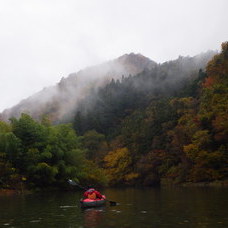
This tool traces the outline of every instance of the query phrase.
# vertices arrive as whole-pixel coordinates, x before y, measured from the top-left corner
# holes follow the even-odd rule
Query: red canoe
[[[105,195],[101,195],[104,197],[101,199],[94,199],[96,200],[85,198],[87,199],[81,199],[80,201],[81,207],[85,208],[90,207],[99,207],[105,205],[106,201],[106,199]]]

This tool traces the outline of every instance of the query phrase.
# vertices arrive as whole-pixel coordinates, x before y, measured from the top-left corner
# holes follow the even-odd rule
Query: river
[[[39,193],[26,195],[0,196],[0,227],[18,227],[47,228],[51,227],[72,228],[161,228],[165,227],[174,228],[228,228],[228,188],[205,187],[174,187],[172,188],[130,188],[104,189],[103,192],[109,199],[118,203],[115,207],[108,204],[104,207],[96,209],[89,209],[85,210],[81,209],[78,202],[82,194],[80,191],[70,192]]]

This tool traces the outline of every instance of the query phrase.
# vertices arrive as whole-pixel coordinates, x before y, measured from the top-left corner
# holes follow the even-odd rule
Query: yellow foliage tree
[[[111,151],[105,156],[104,160],[105,164],[106,172],[109,178],[109,181],[111,185],[120,184],[125,184],[130,181],[138,177],[138,174],[133,172],[132,167],[132,161],[131,156],[129,151],[125,146],[124,148],[120,148],[113,151]]]

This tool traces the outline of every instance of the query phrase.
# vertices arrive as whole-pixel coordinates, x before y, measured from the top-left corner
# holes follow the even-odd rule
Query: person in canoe
[[[98,207],[102,206],[106,203],[106,199],[105,195],[101,195],[101,193],[97,191],[93,188],[89,188],[89,189],[85,191],[83,195],[84,197],[85,198],[80,200],[81,206],[83,208],[94,207]]]
[[[90,189],[86,190],[86,193],[85,191],[83,195],[85,199],[86,198],[93,200],[99,199],[103,199],[103,197],[100,192],[96,190],[93,188],[88,188]]]

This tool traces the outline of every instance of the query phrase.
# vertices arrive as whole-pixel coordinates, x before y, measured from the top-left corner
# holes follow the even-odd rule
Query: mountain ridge
[[[141,72],[146,68],[152,69],[151,68],[157,65],[157,63],[142,55],[138,54],[131,53],[129,54],[125,54],[113,60],[108,61],[94,66],[90,66],[78,71],[78,72],[69,74],[66,78],[63,77],[57,84],[43,89],[40,91],[20,101],[18,104],[4,110],[3,111],[0,118],[6,121],[10,118],[14,117],[18,118],[21,113],[27,113],[37,119],[39,118],[41,113],[44,113],[46,108],[52,103],[56,103],[59,95],[61,100],[66,102],[67,98],[65,97],[71,97],[76,100],[88,92],[89,88],[92,86],[98,87],[103,85],[109,81],[113,78],[116,79],[121,78],[122,75],[137,74]],[[73,110],[75,107],[75,101],[70,102],[68,99],[68,106],[72,106]],[[60,112],[64,112],[65,107],[61,109],[61,105],[56,105],[59,106]],[[60,114],[60,119],[63,114]],[[53,117],[54,119],[57,117]]]
[[[60,120],[76,109],[78,102],[90,93],[91,89],[94,90],[105,85],[113,79],[118,80],[123,76],[136,75],[146,70],[151,71],[159,66],[161,71],[166,72],[169,80],[174,80],[169,74],[169,68],[174,68],[179,64],[178,68],[183,68],[183,73],[189,74],[188,70],[194,65],[195,69],[204,68],[206,64],[215,53],[216,52],[210,51],[193,57],[179,57],[178,59],[159,64],[139,53],[133,53],[125,54],[113,60],[108,61],[98,65],[88,67],[77,72],[69,74],[66,78],[63,77],[57,84],[44,89],[36,93],[21,101],[16,105],[10,108],[6,109],[0,114],[0,118],[5,121],[12,117],[18,118],[22,113],[29,113],[33,118],[38,119],[44,114],[49,116],[52,121]],[[191,67],[187,67],[190,63]],[[186,67],[186,73],[184,71]]]

